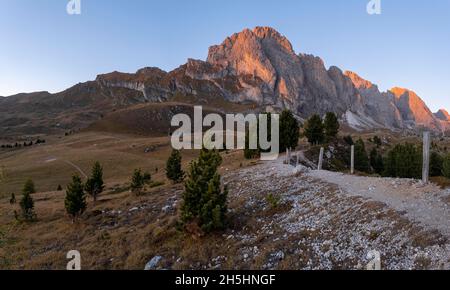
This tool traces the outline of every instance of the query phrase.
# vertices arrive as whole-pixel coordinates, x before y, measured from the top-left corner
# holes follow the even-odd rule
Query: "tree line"
[[[351,136],[346,136],[342,138],[349,146],[354,145],[355,155],[355,169],[360,172],[373,173],[386,177],[413,178],[421,178],[422,172],[422,147],[412,144],[399,144],[387,152],[384,157],[381,151],[382,139],[378,136],[374,136],[368,140],[375,145],[368,154],[364,140],[360,138],[354,142]],[[313,115],[304,123],[303,134],[311,145],[320,145],[336,140],[340,127],[338,119],[335,113],[329,112],[323,118],[316,114]],[[299,136],[296,134],[299,130],[296,121],[291,112],[285,111],[280,119],[280,142],[282,150],[289,148],[295,148],[297,144]],[[430,163],[430,176],[442,176],[450,178],[450,155],[444,155],[434,150],[431,152]],[[437,149],[437,144],[432,146]],[[346,154],[350,156],[350,151]],[[349,158],[345,162],[350,162]]]
[[[380,142],[375,139],[370,140],[378,146],[371,150],[368,156],[364,141],[360,138],[353,144],[348,145],[355,145],[355,169],[361,172],[370,173],[376,173],[384,177],[410,178],[419,179],[422,177],[423,156],[423,149],[421,145],[415,145],[410,143],[398,144],[388,151],[384,157],[380,152],[379,147]],[[442,176],[450,179],[450,154],[444,155],[436,151],[432,151],[430,157],[430,177]],[[347,137],[346,141],[351,140],[351,137]]]
[[[39,139],[39,138],[35,141],[24,141],[23,143],[21,142],[16,142],[13,144],[4,144],[0,145],[0,148],[5,149],[11,149],[16,148],[29,147],[35,145],[47,143],[45,139]]]
[[[336,138],[340,127],[336,114],[330,112],[325,115],[324,121],[319,115],[314,115],[308,119],[304,127],[304,134],[310,143],[316,145],[331,141],[334,138]],[[300,130],[301,126],[298,120],[294,116],[292,112],[288,110],[284,110],[281,114],[280,117],[279,138],[280,152],[284,152],[288,149],[294,149],[297,147],[300,137]],[[259,157],[261,152],[264,152],[258,147],[260,149],[249,149],[249,129],[246,132],[246,140],[244,152],[244,156],[246,159],[250,159]],[[269,119],[267,131],[270,139],[270,114],[266,113]],[[258,121],[258,133],[260,125]]]

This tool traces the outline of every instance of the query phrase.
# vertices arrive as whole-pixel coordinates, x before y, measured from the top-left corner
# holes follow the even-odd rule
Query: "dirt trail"
[[[422,187],[416,182],[408,180],[362,178],[323,171],[311,171],[304,167],[294,167],[283,163],[284,157],[276,161],[264,163],[224,175],[225,182],[230,186],[230,199],[239,201],[246,211],[238,213],[254,216],[267,211],[270,206],[267,201],[267,196],[271,194],[280,198],[280,202],[285,210],[276,214],[257,218],[254,228],[259,230],[255,233],[249,231],[242,237],[234,236],[238,242],[252,246],[254,241],[266,241],[271,245],[277,245],[273,252],[294,260],[293,265],[300,269],[363,269],[368,262],[367,255],[371,250],[381,253],[383,269],[450,269],[450,245],[448,237],[448,208],[440,198],[446,193],[432,185]],[[261,268],[265,269],[276,269],[281,266],[272,260]],[[242,255],[252,255],[244,251]]]
[[[56,156],[52,155],[51,154],[46,146],[43,149],[48,155],[47,161],[46,159],[45,162],[52,162],[60,160],[68,165],[72,167],[80,173],[84,178],[88,178],[86,173],[78,166],[72,162],[68,160],[62,160]]]
[[[63,160],[65,163],[71,166],[81,173],[84,177],[84,178],[88,178],[86,174],[81,168],[70,161],[66,160]]]
[[[441,189],[437,186],[433,184],[423,185],[420,181],[408,179],[365,177],[348,175],[340,173],[325,171],[310,171],[307,175],[339,186],[343,193],[353,196],[360,196],[385,203],[390,207],[402,213],[411,220],[418,222],[429,229],[437,229],[443,234],[450,238],[450,205],[445,201],[450,195],[450,191]]]

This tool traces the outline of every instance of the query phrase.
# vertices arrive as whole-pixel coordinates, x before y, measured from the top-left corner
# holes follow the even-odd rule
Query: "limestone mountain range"
[[[210,47],[206,61],[189,59],[187,63],[172,71],[166,72],[158,68],[144,68],[132,74],[116,72],[97,76],[96,80],[78,84],[60,93],[39,92],[30,94],[21,94],[0,99],[0,134],[13,134],[19,132],[23,134],[42,133],[86,127],[112,112],[138,104],[170,102],[177,98],[188,98],[194,103],[204,103],[212,99],[238,104],[250,105],[253,111],[290,109],[301,121],[316,113],[322,115],[330,111],[335,112],[342,122],[357,130],[384,128],[395,130],[407,130],[426,129],[441,132],[450,130],[450,116],[444,109],[433,114],[420,97],[410,89],[394,88],[386,92],[381,92],[376,85],[362,78],[353,72],[344,72],[334,65],[327,69],[320,57],[296,53],[288,39],[272,28],[268,27],[257,27],[252,30],[246,29],[227,38],[221,44]]]

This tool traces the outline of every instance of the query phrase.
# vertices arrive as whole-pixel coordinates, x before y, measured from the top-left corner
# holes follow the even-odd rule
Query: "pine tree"
[[[340,125],[337,116],[332,112],[328,112],[325,117],[324,124],[325,135],[328,141],[334,138],[336,138],[339,131]]]
[[[434,151],[433,151],[430,156],[430,176],[442,176],[444,158],[438,153]]]
[[[361,138],[356,141],[355,146],[355,169],[361,172],[370,172],[369,161],[365,147],[364,141]]]
[[[11,205],[16,204],[16,200],[15,193],[11,193],[11,197],[9,202],[10,202]]]
[[[379,147],[382,145],[382,141],[377,135],[373,137],[373,143]]]
[[[280,126],[279,130],[280,146],[280,151],[283,152],[287,149],[296,149],[300,135],[300,129],[298,121],[296,120],[291,111],[286,110],[281,113],[280,119]]]
[[[251,136],[250,135],[251,131],[250,129],[246,129],[245,143],[244,154],[244,158],[247,159],[251,159],[256,158],[260,156],[260,155],[259,145],[258,148],[256,148],[250,149],[250,140]]]
[[[28,192],[26,193],[32,194],[36,193],[36,191],[34,183],[31,179],[28,179],[24,185],[23,190],[23,192]]]
[[[95,203],[96,200],[97,202],[97,198],[100,193],[103,192],[104,188],[103,175],[103,169],[99,162],[95,162],[95,163],[92,169],[91,177],[86,181],[85,188],[86,192],[93,197]]]
[[[244,152],[244,158],[247,159],[251,159],[258,158],[260,155],[260,150],[258,149],[250,149],[249,134],[248,129],[246,133],[246,138]]]
[[[447,155],[444,159],[443,163],[443,167],[442,172],[443,176],[448,177],[446,178],[450,178],[450,155]]]
[[[137,194],[135,195],[140,195],[144,185],[143,178],[142,174],[140,169],[135,169],[131,180],[131,186],[130,186],[132,193]]]
[[[136,195],[141,195],[143,189],[145,185],[146,184],[151,182],[151,176],[149,172],[144,173],[143,174],[141,169],[135,169],[131,179],[131,183],[130,188],[132,193]]]
[[[225,225],[225,218],[227,210],[227,200],[228,190],[226,187],[222,192],[220,180],[220,175],[216,173],[213,177],[208,184],[208,189],[204,195],[201,199],[201,203],[202,205],[200,213],[200,222],[204,231],[208,232],[219,229],[223,229]]]
[[[321,118],[319,115],[315,114],[309,118],[305,125],[304,134],[307,138],[309,143],[315,145],[323,143],[325,138],[324,131],[324,126]]]
[[[77,175],[72,176],[72,181],[67,187],[65,201],[65,205],[66,211],[72,218],[73,222],[79,217],[83,214],[87,207],[83,184],[80,177]]]
[[[146,173],[143,173],[142,177],[144,184],[148,184],[151,183],[151,174],[148,172],[144,172]]]
[[[179,150],[173,150],[170,156],[167,161],[166,168],[166,174],[167,178],[175,183],[179,183],[183,181],[184,175],[181,164],[182,158],[181,154]]]
[[[245,144],[244,153],[244,158],[247,159],[251,159],[258,158],[260,157],[262,152],[269,152],[270,148],[265,150],[261,149],[258,137],[260,128],[260,124],[259,119],[257,121],[256,128],[246,128]],[[267,140],[271,140],[271,114],[266,112],[264,113],[267,117]],[[250,140],[255,137],[256,137],[257,141],[257,148],[250,148]]]
[[[354,143],[353,138],[349,135],[347,136],[346,136],[343,138],[344,142],[351,146],[355,144]]]
[[[23,195],[20,204],[22,215],[22,216],[25,220],[30,221],[36,218],[36,215],[34,211],[34,203],[33,199],[30,195],[36,192],[32,180],[28,180],[25,184],[23,189],[22,192]]]
[[[375,173],[380,174],[382,174],[384,170],[383,158],[382,157],[376,149],[377,148],[373,148],[370,154],[370,165],[373,169]]]
[[[206,232],[222,228],[225,222],[225,215],[227,208],[227,189],[221,190],[220,185],[220,175],[218,175],[217,170],[223,160],[215,150],[209,150],[203,149],[200,153],[199,158],[191,163],[185,183],[185,190],[182,195],[183,201],[181,208],[181,218],[184,223],[195,222]]]

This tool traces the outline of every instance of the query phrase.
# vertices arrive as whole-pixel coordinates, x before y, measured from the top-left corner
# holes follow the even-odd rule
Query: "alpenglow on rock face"
[[[400,112],[405,123],[412,127],[419,127],[428,128],[434,130],[440,130],[440,125],[438,121],[434,115],[431,111],[417,94],[410,90],[402,88],[394,88],[389,91],[394,94],[395,98],[395,103]]]
[[[401,114],[395,103],[395,99],[393,94],[388,92],[380,92],[377,86],[362,78],[354,72],[348,71],[344,74],[350,78],[362,97],[364,105],[369,116],[372,116],[375,121],[387,128],[401,128],[404,126]]]
[[[240,89],[235,92],[228,92],[229,99],[236,101],[255,101],[262,105],[270,105],[281,108],[289,108],[302,118],[306,118],[315,113],[324,114],[329,111],[334,111],[342,116],[349,110],[357,114],[364,114],[364,108],[361,98],[349,79],[337,68],[333,67],[327,70],[320,58],[309,55],[297,55],[288,40],[272,28],[264,27],[258,27],[253,30],[247,29],[228,38],[221,45],[213,46],[209,49],[207,62],[221,72],[225,76],[231,76],[236,77],[240,85]]]
[[[440,120],[445,121],[450,121],[450,115],[445,109],[440,109],[436,114],[435,112],[435,116]]]
[[[441,131],[444,132],[450,131],[450,115],[445,109],[441,109],[436,113],[434,115],[438,120],[440,124],[441,128]]]
[[[291,109],[297,117],[304,120],[314,114],[324,115],[328,112],[335,112],[341,121],[356,129],[372,129],[376,128],[399,129],[420,129],[424,128],[437,131],[450,130],[450,119],[447,112],[442,110],[434,115],[418,95],[410,90],[395,88],[387,92],[380,92],[377,86],[352,72],[343,72],[338,68],[333,66],[327,69],[322,59],[316,56],[296,53],[288,39],[272,28],[268,27],[257,27],[252,30],[246,29],[227,38],[220,44],[210,47],[206,61],[189,59],[187,63],[168,73],[157,68],[144,68],[134,73],[125,73],[115,72],[98,76],[96,80],[77,85],[57,94],[41,93],[19,95],[0,100],[0,125],[0,133],[11,132],[16,128],[21,130],[26,128],[28,133],[43,129],[48,123],[45,116],[58,127],[68,129],[87,125],[97,120],[100,116],[125,107],[141,103],[170,102],[174,97],[185,96],[199,104],[209,104],[204,100],[218,99],[243,104],[251,104],[255,111]],[[40,123],[36,123],[35,116],[39,116]]]
[[[228,99],[236,102],[253,101],[261,105],[270,105],[275,107],[291,109],[299,117],[306,118],[315,113],[322,115],[329,111],[333,111],[352,127],[357,129],[384,128],[394,129],[423,127],[435,130],[440,130],[442,126],[422,100],[412,91],[400,92],[397,88],[387,92],[380,92],[377,86],[368,81],[363,79],[353,72],[342,72],[338,67],[331,67],[327,70],[323,62],[319,57],[303,54],[296,55],[288,39],[270,27],[257,27],[252,30],[246,29],[227,38],[222,44],[210,47],[206,64],[200,61],[198,63],[212,68],[213,73],[195,74],[188,74],[196,79],[216,79],[216,83],[225,94]],[[237,83],[234,91],[220,85],[218,79],[233,78]]]

